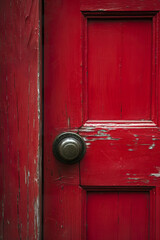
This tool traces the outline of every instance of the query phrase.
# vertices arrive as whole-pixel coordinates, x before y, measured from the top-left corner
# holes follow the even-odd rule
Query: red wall
[[[40,66],[39,62],[40,56],[40,45],[39,38],[40,34],[39,19],[39,0],[6,0],[0,2],[0,239],[40,239],[40,166],[41,146],[40,141],[41,137],[40,132],[41,113],[40,106]]]

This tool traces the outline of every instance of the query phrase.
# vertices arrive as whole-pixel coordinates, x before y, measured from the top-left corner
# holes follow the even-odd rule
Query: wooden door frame
[[[0,239],[42,239],[42,233],[42,178],[41,170],[42,158],[42,70],[42,54],[41,47],[42,43],[41,38],[42,8],[42,4],[40,0],[26,1],[5,0],[0,2],[0,28],[1,32],[0,41],[0,56],[1,54],[0,63],[1,68],[0,75],[0,116],[1,120],[0,133],[1,146],[0,157],[0,182],[1,186],[0,193],[0,227]]]

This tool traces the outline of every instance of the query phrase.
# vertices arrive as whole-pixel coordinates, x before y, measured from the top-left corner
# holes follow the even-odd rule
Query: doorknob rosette
[[[64,132],[66,133],[62,133],[55,138],[53,145],[53,153],[57,160],[63,163],[69,164],[73,164],[80,161],[83,157],[85,154],[86,150],[86,146],[85,142],[81,136],[75,133],[69,132]]]

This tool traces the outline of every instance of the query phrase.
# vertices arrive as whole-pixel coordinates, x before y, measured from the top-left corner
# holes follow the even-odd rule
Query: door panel
[[[60,0],[53,1],[45,0],[44,9],[45,18],[44,25],[44,170],[44,239],[69,240],[111,239],[118,240],[143,239],[160,240],[160,164],[159,95],[159,13],[160,5],[159,1],[133,1],[129,2],[117,0],[113,2],[108,0],[103,1],[93,0],[78,1]],[[53,157],[52,148],[53,142],[56,136],[64,132],[74,132],[82,136],[86,143],[87,150],[83,159],[78,163],[71,165],[61,163]]]
[[[113,240],[117,239],[121,240],[136,239],[149,239],[150,233],[150,221],[149,217],[150,213],[149,198],[149,192],[94,192],[90,192],[87,196],[87,240],[107,239]]]
[[[81,170],[81,184],[84,185],[112,185],[128,185],[132,184],[145,185],[143,184],[155,185],[158,180],[159,183],[159,178],[155,178],[155,173],[159,174],[159,152],[160,142],[159,130],[150,129],[146,128],[140,129],[122,129],[118,129],[114,128],[110,130],[110,128],[100,129],[99,130],[92,128],[89,133],[86,132],[86,128],[83,132],[83,136],[86,135],[85,139],[87,143],[87,152],[83,162],[83,159],[80,164]]]
[[[88,119],[91,120],[125,120],[143,120],[141,119],[150,120],[151,118],[151,68],[152,38],[152,23],[151,19],[113,19],[107,19],[102,18],[98,19],[88,19],[87,24],[87,46],[88,84]]]

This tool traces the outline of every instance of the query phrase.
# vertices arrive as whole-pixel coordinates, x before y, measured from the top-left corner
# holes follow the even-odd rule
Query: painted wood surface
[[[114,1],[107,0],[53,1],[45,0],[44,9],[45,20],[44,25],[44,239],[55,239],[59,240],[66,239],[78,240],[97,239],[101,240],[108,239],[115,239],[160,240],[160,165],[159,161],[160,151],[160,131],[159,98],[160,94],[159,81],[159,15],[160,4],[158,0],[150,1],[132,1],[120,0]],[[57,161],[54,157],[52,151],[52,145],[56,135],[68,131],[72,131],[82,135],[88,148],[86,154],[80,163],[68,166]]]
[[[150,226],[149,217],[150,204],[149,201],[149,196],[148,192],[101,192],[99,193],[89,192],[87,198],[87,224],[88,222],[87,240],[106,239],[106,236],[111,240],[117,239],[122,240],[143,239],[147,239]],[[127,213],[130,212],[130,214]]]
[[[40,239],[40,201],[41,197],[40,188],[40,164],[41,160],[40,133],[41,129],[40,124],[40,75],[39,62],[40,52],[39,37],[40,32],[39,19],[40,19],[39,10],[40,5],[38,0],[28,1],[21,1],[7,0],[0,3],[0,123],[0,205],[0,238],[5,240],[10,239]]]
[[[125,120],[140,120],[144,119],[149,120],[151,116],[150,109],[151,111],[151,57],[152,49],[151,45],[152,37],[151,33],[152,29],[152,24],[151,19],[136,19],[132,18],[128,19],[105,19],[89,19],[88,22],[87,36],[88,76],[88,119],[91,120]]]

